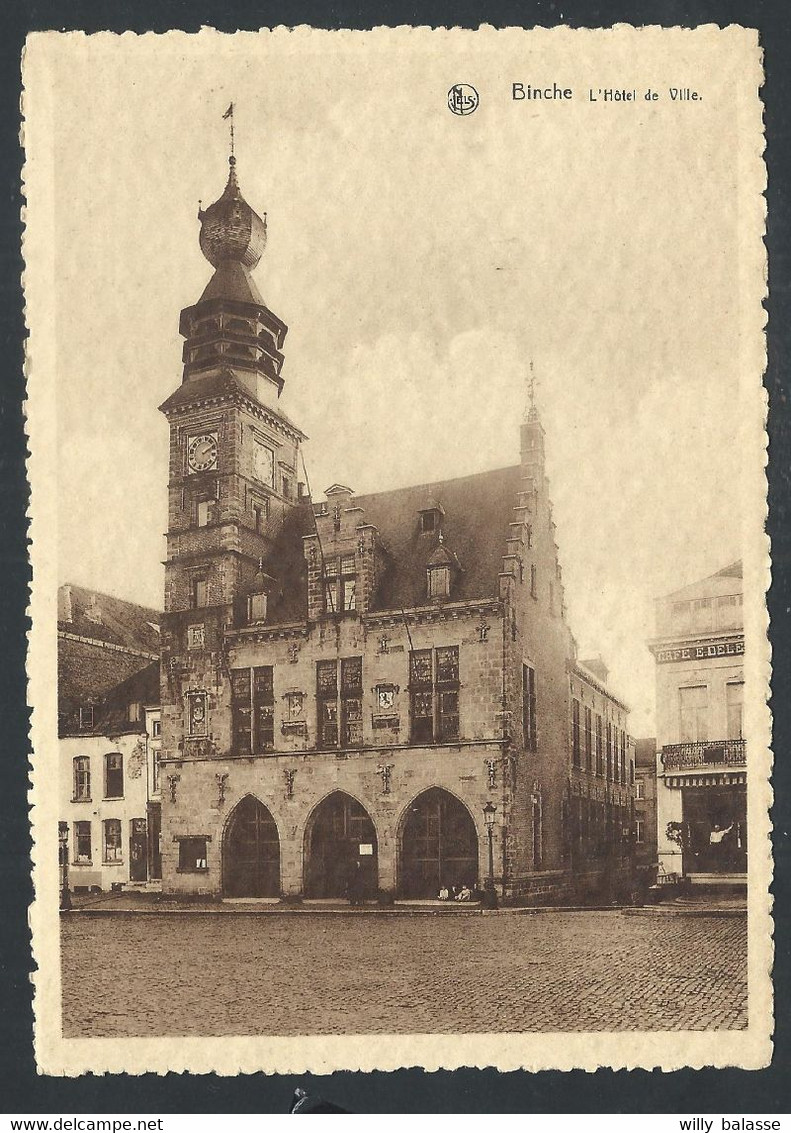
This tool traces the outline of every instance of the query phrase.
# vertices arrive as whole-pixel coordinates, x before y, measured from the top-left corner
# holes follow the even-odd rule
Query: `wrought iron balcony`
[[[687,743],[664,746],[661,751],[661,762],[665,770],[684,770],[708,767],[737,766],[746,766],[746,740],[740,739]]]

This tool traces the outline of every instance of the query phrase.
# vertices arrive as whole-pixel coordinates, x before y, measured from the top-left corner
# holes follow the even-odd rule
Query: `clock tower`
[[[181,312],[180,332],[184,339],[182,384],[160,407],[170,426],[169,497],[162,651],[163,759],[188,757],[193,750],[207,755],[229,750],[229,729],[222,710],[227,675],[225,633],[248,622],[252,603],[258,614],[278,584],[268,564],[280,532],[302,498],[298,479],[299,448],[304,436],[280,409],[285,324],[267,307],[251,274],[266,248],[266,223],[242,197],[232,154],[227,185],[218,200],[200,213],[200,249],[215,271],[197,303]]]

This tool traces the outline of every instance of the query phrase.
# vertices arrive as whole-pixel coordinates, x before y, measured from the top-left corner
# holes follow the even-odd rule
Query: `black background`
[[[790,1111],[789,1003],[789,618],[790,509],[789,304],[791,233],[789,158],[791,59],[791,2],[689,2],[551,3],[546,0],[421,3],[251,3],[238,0],[120,0],[106,3],[6,1],[0,12],[0,448],[0,675],[0,971],[0,1108],[7,1113],[285,1113],[297,1084],[349,1110],[366,1113],[628,1112],[757,1113]],[[28,736],[24,668],[28,566],[25,515],[27,500],[22,402],[24,395],[21,231],[20,56],[26,33],[36,29],[196,31],[204,24],[226,31],[303,23],[327,28],[409,24],[474,27],[483,22],[499,25],[606,27],[618,22],[688,26],[735,23],[758,28],[766,59],[765,108],[770,289],[768,335],[770,531],[773,548],[773,582],[769,597],[773,659],[772,703],[776,760],[774,809],[776,990],[777,1016],[773,1065],[762,1071],[714,1070],[663,1072],[553,1072],[500,1074],[493,1070],[426,1073],[419,1070],[363,1074],[216,1077],[212,1075],[85,1076],[78,1079],[36,1077],[33,1060],[28,907],[32,894],[29,871],[30,838],[27,817]]]

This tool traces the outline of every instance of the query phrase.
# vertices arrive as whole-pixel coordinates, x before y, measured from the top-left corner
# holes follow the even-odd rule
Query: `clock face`
[[[263,444],[256,442],[254,457],[254,469],[256,477],[262,482],[270,486],[274,486],[274,455],[273,451]]]
[[[218,448],[216,434],[204,434],[191,438],[188,445],[188,463],[190,470],[196,472],[205,471],[215,467],[217,463]]]

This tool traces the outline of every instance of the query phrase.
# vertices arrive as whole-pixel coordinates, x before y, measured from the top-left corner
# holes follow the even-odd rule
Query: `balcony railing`
[[[746,740],[741,739],[688,743],[663,746],[661,753],[661,760],[664,770],[685,770],[705,767],[738,766],[746,764]]]

